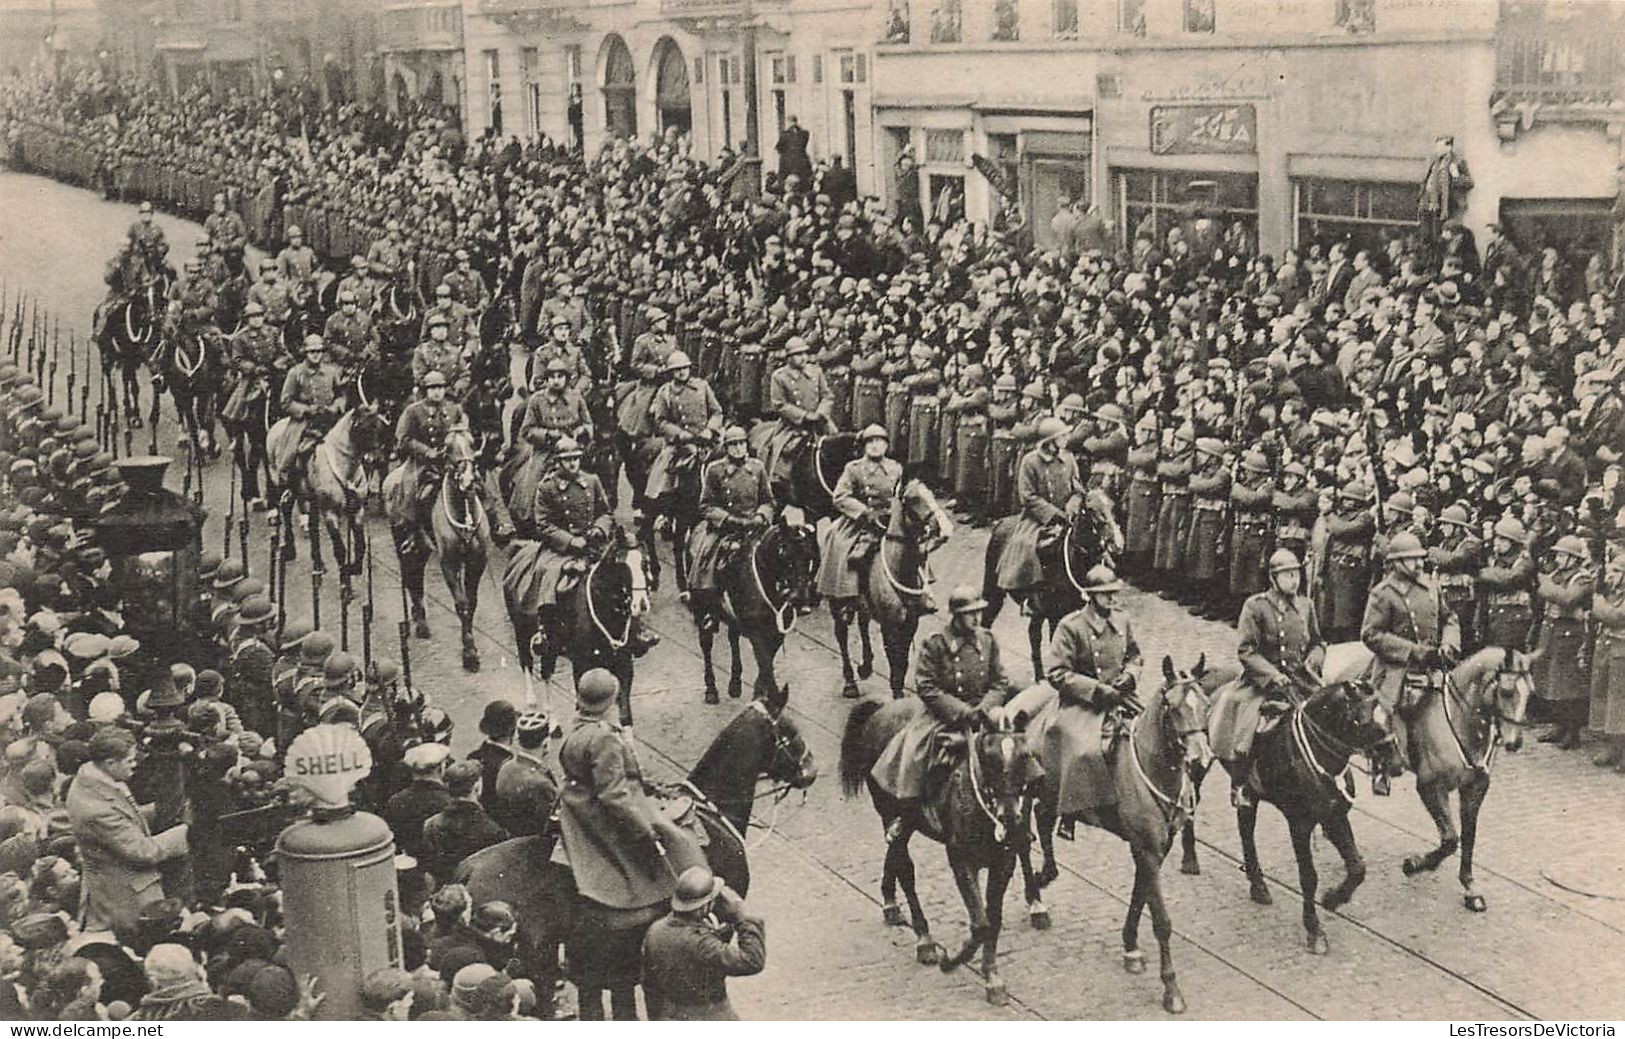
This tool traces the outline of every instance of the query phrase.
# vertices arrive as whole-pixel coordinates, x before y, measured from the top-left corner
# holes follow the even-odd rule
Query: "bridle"
[[[989,804],[984,789],[984,783],[981,773],[981,756],[977,743],[980,734],[972,732],[968,740],[967,767],[973,800],[981,814],[988,820],[992,827],[993,840],[998,844],[1005,845],[1015,835]],[[1012,729],[1000,728],[990,735],[1014,741],[1019,734]],[[1028,752],[1024,745],[1010,755],[1012,762]]]
[[[1171,708],[1172,694],[1178,689],[1186,697],[1200,694],[1199,679],[1182,675],[1179,680],[1167,686],[1158,694],[1163,700],[1164,708],[1159,719],[1159,738],[1165,747],[1175,747],[1181,755],[1180,788],[1175,795],[1168,795],[1156,784],[1143,765],[1135,737],[1143,714],[1138,715],[1130,722],[1127,740],[1130,758],[1137,776],[1156,801],[1171,829],[1178,828],[1184,819],[1194,815],[1197,803],[1197,791],[1189,769],[1184,767],[1183,756],[1187,739],[1206,731],[1199,726],[1187,729],[1177,728],[1173,717],[1176,712]]]
[[[1349,770],[1354,768],[1352,760],[1356,754],[1363,753],[1369,755],[1379,747],[1393,743],[1395,738],[1391,732],[1367,746],[1354,745],[1339,739],[1329,733],[1310,716],[1306,702],[1294,706],[1290,726],[1295,749],[1318,778],[1330,786],[1345,803],[1352,804],[1353,797],[1338,780],[1347,777]],[[1340,774],[1334,775],[1322,765],[1315,749],[1317,744],[1334,755],[1343,757],[1347,763]],[[1372,709],[1387,711],[1380,703]]]
[[[1459,687],[1450,673],[1446,672],[1440,697],[1447,728],[1463,765],[1474,771],[1488,773],[1497,750],[1504,740],[1503,726],[1523,724],[1519,719],[1506,715],[1501,708],[1501,696],[1506,678],[1511,677],[1515,686],[1529,681],[1528,670],[1518,670],[1504,666],[1497,669],[1490,682],[1495,687],[1487,702],[1476,705],[1462,695]],[[1452,702],[1464,711],[1476,713],[1480,717],[1487,717],[1490,727],[1485,748],[1479,761],[1474,762],[1468,753],[1451,711]]]
[[[876,554],[887,582],[898,594],[913,597],[923,597],[926,593],[924,574],[925,562],[942,538],[935,536],[926,537],[931,525],[930,519],[917,517],[903,500],[906,494],[906,483],[900,483],[894,495],[894,507],[899,510],[905,530],[900,532],[886,531],[882,536],[883,544]],[[907,585],[895,574],[884,550],[884,544],[917,545],[920,552],[919,587]],[[917,536],[906,529],[912,525],[909,520],[919,524],[921,528]]]
[[[799,620],[799,614],[789,594],[785,594],[784,603],[775,605],[769,587],[763,579],[759,563],[759,553],[767,538],[767,534],[753,538],[749,553],[750,570],[757,592],[772,611],[776,629],[781,636],[789,634]]]

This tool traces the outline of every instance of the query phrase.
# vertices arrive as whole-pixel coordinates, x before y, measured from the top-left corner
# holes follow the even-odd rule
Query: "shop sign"
[[[306,730],[290,744],[286,757],[284,775],[289,784],[306,791],[323,807],[342,807],[347,803],[350,790],[370,773],[373,764],[370,749],[360,735],[348,725],[321,724]]]
[[[1150,110],[1150,150],[1156,154],[1252,154],[1256,152],[1257,127],[1255,106],[1251,104],[1153,106]]]

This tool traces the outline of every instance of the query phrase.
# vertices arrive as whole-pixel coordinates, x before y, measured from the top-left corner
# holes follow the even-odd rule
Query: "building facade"
[[[54,71],[67,65],[94,59],[101,45],[102,27],[95,0],[0,0],[0,74],[11,75],[38,69]]]
[[[461,112],[463,106],[465,63],[461,3],[453,1],[386,3],[379,12],[378,49],[382,57],[385,86],[384,100],[393,113],[418,100],[431,101]]]
[[[839,156],[856,171],[861,189],[876,187],[871,118],[870,73],[874,40],[872,3],[863,0],[463,0],[463,19],[468,85],[466,125],[475,136],[489,129],[523,138],[544,134],[556,141],[579,143],[591,153],[610,138],[680,130],[689,134],[696,154],[703,158],[755,149],[773,170],[775,141],[793,116],[808,133],[811,157]]]
[[[1536,227],[1581,222],[1609,239],[1621,157],[1619,117],[1613,110],[1623,43],[1619,5],[1511,3],[1477,0],[890,0],[881,15],[874,70],[875,119],[883,184],[900,209],[992,221],[1003,206],[1019,203],[1039,244],[1048,244],[1056,206],[1077,198],[1098,206],[1125,240],[1143,229],[1159,235],[1200,207],[1273,253],[1322,238],[1373,241],[1415,225],[1420,184],[1438,137],[1449,136],[1475,178],[1462,220],[1476,231],[1504,218]]]

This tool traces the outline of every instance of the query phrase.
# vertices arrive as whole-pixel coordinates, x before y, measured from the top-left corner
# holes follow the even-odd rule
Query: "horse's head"
[[[1177,748],[1189,772],[1204,773],[1211,764],[1213,755],[1207,731],[1210,700],[1204,685],[1207,668],[1204,652],[1192,668],[1183,671],[1176,668],[1171,657],[1165,655],[1162,662],[1164,685],[1159,694],[1163,706],[1160,716],[1163,744],[1171,750]]]
[[[612,526],[607,552],[608,558],[618,559],[624,564],[626,576],[625,603],[631,617],[642,616],[651,610],[649,587],[649,565],[638,542],[636,533],[617,523]]]
[[[445,443],[448,475],[459,492],[466,494],[473,492],[478,479],[477,463],[479,454],[473,435],[464,425],[449,430]]]
[[[1542,653],[1522,653],[1511,648],[1489,647],[1474,654],[1452,671],[1451,679],[1458,689],[1465,690],[1475,711],[1490,718],[1499,731],[1502,743],[1510,753],[1521,749],[1528,704],[1533,692],[1532,670]]]
[[[894,494],[892,513],[888,533],[898,536],[907,544],[917,546],[922,556],[928,555],[951,536],[954,525],[937,501],[933,492],[923,478],[923,474],[914,467],[906,467]]]
[[[972,790],[980,808],[987,814],[994,825],[996,840],[1002,842],[1012,835],[1022,832],[1025,822],[1027,788],[1036,777],[1036,763],[1029,751],[1026,734],[1027,714],[1021,711],[1010,714],[1000,711],[991,718],[982,717],[970,736]]]
[[[765,701],[758,701],[753,706],[768,719],[773,746],[772,756],[765,772],[767,778],[795,789],[806,789],[814,783],[818,775],[812,752],[785,709],[789,694],[788,686],[781,686],[777,693]]]
[[[1376,763],[1380,763],[1390,775],[1400,775],[1403,768],[1394,734],[1394,718],[1391,711],[1381,701],[1372,685],[1362,678],[1326,685],[1311,695],[1304,708],[1304,715],[1320,735],[1350,750],[1363,752]]]
[[[793,522],[781,512],[777,521],[763,536],[763,568],[771,573],[771,578],[787,606],[810,608],[816,604],[816,578],[820,557],[815,528],[805,523]]]

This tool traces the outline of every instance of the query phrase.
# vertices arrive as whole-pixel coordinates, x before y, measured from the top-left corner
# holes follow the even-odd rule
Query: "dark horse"
[[[1033,773],[1024,713],[1016,712],[993,722],[981,717],[966,735],[967,749],[912,827],[944,845],[956,884],[970,918],[971,932],[963,947],[949,958],[932,938],[915,887],[915,874],[906,836],[888,843],[882,883],[886,923],[902,923],[895,901],[896,884],[900,881],[909,902],[916,939],[916,959],[921,963],[938,963],[945,973],[965,964],[980,947],[986,999],[996,1005],[1007,1002],[1008,991],[998,972],[997,953],[1005,893],[1028,838],[1026,820],[1031,801],[1027,791]],[[840,773],[843,792],[850,798],[866,787],[885,828],[899,813],[897,801],[875,783],[870,772],[891,739],[925,708],[917,699],[898,701],[866,700],[855,705],[847,720],[841,746]],[[978,875],[987,872],[985,894],[978,889]]]
[[[1035,682],[1045,679],[1042,652],[1045,622],[1052,637],[1061,620],[1084,605],[1080,585],[1090,568],[1098,564],[1113,565],[1123,540],[1111,516],[1111,502],[1096,490],[1063,528],[1039,539],[1038,556],[1043,577],[1027,604],[1028,632]],[[1017,518],[1011,517],[993,526],[984,560],[983,597],[989,605],[984,613],[984,625],[991,627],[1009,594],[997,585],[999,562]]]
[[[419,502],[407,503],[413,514],[391,525],[414,618],[423,616],[424,577],[429,554],[437,555],[446,585],[453,598],[460,624],[462,667],[472,674],[482,666],[473,633],[473,620],[477,608],[479,584],[486,567],[491,532],[489,521],[480,496],[481,477],[478,466],[478,454],[472,435],[465,429],[454,429],[446,436],[446,462],[442,474],[424,470],[419,479],[435,481],[426,516],[419,508]]]
[[[675,582],[679,592],[687,591],[687,562],[684,550],[689,534],[700,519],[700,502],[702,471],[710,457],[710,441],[700,440],[672,446],[668,464],[666,489],[657,497],[650,497],[647,492],[648,470],[644,472],[643,507],[638,521],[639,537],[655,586],[659,584],[660,569],[655,534],[657,521],[664,521],[672,548]]]
[[[464,861],[456,875],[477,903],[503,899],[516,907],[521,951],[535,970],[543,998],[550,996],[557,971],[559,946],[565,947],[583,1019],[603,1019],[602,991],[609,990],[615,1019],[636,1019],[635,996],[643,937],[650,923],[665,914],[665,905],[613,911],[579,896],[568,866],[550,861],[551,834],[514,839],[475,853]],[[818,778],[810,750],[784,710],[789,690],[781,690],[768,700],[753,701],[720,732],[680,788],[702,804],[701,819],[710,841],[705,852],[714,871],[742,896],[748,893],[750,878],[743,834],[748,829],[759,777],[781,784],[784,791],[807,788]]]
[[[1159,948],[1164,1010],[1181,1014],[1186,1008],[1172,960],[1172,925],[1160,884],[1160,868],[1180,828],[1198,803],[1193,775],[1205,771],[1211,760],[1206,728],[1208,701],[1202,688],[1205,656],[1188,672],[1178,672],[1168,656],[1162,661],[1163,687],[1146,701],[1144,712],[1116,723],[1127,727],[1126,735],[1114,744],[1106,762],[1111,786],[1109,795],[1096,798],[1101,806],[1084,812],[1082,821],[1119,837],[1128,844],[1135,867],[1133,892],[1122,932],[1125,970],[1136,975],[1145,971],[1145,956],[1138,946],[1141,913],[1149,907]],[[1030,729],[1034,741],[1043,748],[1044,777],[1035,807],[1036,826],[1044,865],[1035,875],[1028,847],[1023,852],[1022,864],[1030,917],[1034,927],[1047,928],[1050,919],[1038,893],[1059,876],[1054,851],[1060,780],[1066,764],[1058,758],[1068,743],[1045,738],[1048,726],[1065,723],[1059,712],[1079,709],[1059,706],[1053,687],[1041,684],[1024,691],[1008,704],[1006,710],[1032,710],[1035,719]]]
[[[101,352],[103,377],[106,381],[110,406],[115,414],[122,405],[128,429],[142,428],[141,393],[138,376],[140,366],[148,361],[158,342],[167,286],[164,278],[152,278],[140,289],[109,309],[103,318],[98,344]],[[113,382],[115,369],[119,375],[119,383]]]
[[[873,674],[873,651],[868,628],[871,617],[879,623],[890,673],[890,687],[894,698],[903,697],[910,653],[928,580],[926,566],[930,554],[950,537],[953,527],[930,489],[918,475],[906,470],[892,497],[887,529],[876,547],[862,563],[858,597],[830,601],[834,633],[841,652],[844,696],[854,698],[859,695],[857,680]],[[855,619],[862,656],[855,672],[848,647],[848,632]]]
[[[1330,947],[1315,906],[1319,880],[1310,839],[1316,827],[1321,827],[1345,864],[1345,878],[1321,898],[1320,905],[1333,911],[1348,902],[1367,874],[1349,820],[1352,779],[1346,775],[1353,755],[1380,756],[1395,775],[1400,765],[1394,742],[1392,718],[1367,681],[1359,678],[1323,685],[1280,717],[1276,726],[1255,736],[1250,784],[1259,799],[1274,804],[1286,819],[1299,871],[1303,921],[1308,951],[1324,955]],[[1254,836],[1258,809],[1255,805],[1237,808],[1237,821],[1252,901],[1266,906],[1273,901],[1259,864]],[[1234,776],[1234,762],[1222,762]],[[1194,776],[1199,788],[1203,775]]]
[[[191,451],[214,458],[220,454],[215,432],[215,417],[219,394],[223,384],[226,359],[223,355],[230,346],[212,330],[187,329],[162,338],[149,362],[154,372],[154,389],[167,388],[173,400],[181,429],[178,440],[190,442]]]
[[[689,590],[689,606],[697,626],[704,667],[706,703],[719,702],[712,661],[714,638],[719,623],[726,626],[732,656],[728,691],[731,698],[742,696],[740,632],[750,641],[757,666],[754,697],[764,700],[777,688],[773,661],[800,614],[812,608],[816,601],[814,585],[819,559],[816,535],[811,525],[792,523],[782,515],[776,523],[744,535],[726,535],[733,543],[718,550],[728,554],[718,561],[715,589]]]
[[[540,542],[516,541],[503,577],[505,603],[516,640],[519,663],[527,675],[535,673],[544,681],[552,676],[559,655],[568,657],[575,680],[593,668],[608,669],[620,682],[618,705],[621,725],[632,725],[631,696],[634,657],[648,648],[633,638],[633,618],[649,612],[650,600],[642,553],[632,536],[619,527],[597,555],[586,562],[585,571],[568,575],[575,582],[559,595],[555,606],[537,608],[536,583],[544,578],[539,573]]]
[[[775,500],[782,504],[795,506],[801,510],[807,523],[814,524],[821,518],[838,515],[833,503],[833,489],[847,463],[859,457],[862,450],[857,435],[849,432],[838,432],[825,435],[804,434],[792,441],[783,452],[783,459],[788,462],[788,480],[774,480],[773,489]],[[783,467],[783,462],[762,455],[763,465]]]

